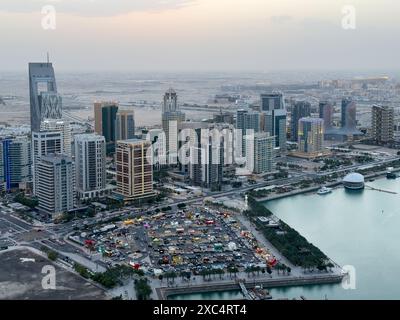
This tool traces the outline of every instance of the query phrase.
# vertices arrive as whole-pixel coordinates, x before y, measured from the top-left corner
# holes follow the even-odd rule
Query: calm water
[[[328,299],[400,299],[400,180],[391,180],[381,179],[366,184],[374,187],[398,192],[399,194],[390,194],[366,189],[360,192],[349,192],[343,189],[338,189],[325,196],[311,195],[302,195],[264,203],[267,207],[279,217],[293,227],[340,265],[351,265],[355,267],[356,273],[356,290],[344,290],[340,284],[334,285],[313,286],[271,289],[273,297],[286,297],[291,298],[303,295],[310,299],[324,299],[326,294]],[[195,295],[186,296],[185,298],[221,299],[221,293],[217,294]],[[240,298],[240,292],[222,294],[222,299]]]

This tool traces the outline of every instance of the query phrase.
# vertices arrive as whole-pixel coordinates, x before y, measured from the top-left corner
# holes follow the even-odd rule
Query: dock
[[[366,185],[364,186],[370,190],[381,192],[383,192],[391,194],[398,194],[398,193],[393,191],[381,189],[372,187],[373,186]]]

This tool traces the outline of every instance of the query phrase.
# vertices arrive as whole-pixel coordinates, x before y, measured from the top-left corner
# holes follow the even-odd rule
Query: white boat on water
[[[323,187],[317,191],[317,194],[320,195],[328,194],[328,193],[332,192],[332,188],[330,188],[323,186],[325,187]]]

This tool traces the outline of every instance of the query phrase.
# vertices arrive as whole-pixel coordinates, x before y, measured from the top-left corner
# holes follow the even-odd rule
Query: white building
[[[41,157],[36,166],[37,180],[36,195],[39,201],[39,210],[51,215],[53,219],[59,217],[60,215],[73,209],[75,202],[75,178],[74,165],[71,158],[65,155],[56,155],[53,154]]]
[[[102,136],[95,134],[79,134],[74,137],[75,158],[76,174],[76,184],[78,197],[81,199],[90,199],[104,196],[106,193],[106,144],[104,136]]]
[[[36,195],[37,176],[36,169],[37,164],[41,157],[46,156],[49,154],[64,154],[63,135],[63,131],[42,131],[40,132],[32,132],[32,151],[33,173],[33,190]]]
[[[58,131],[62,132],[63,136],[63,139],[64,153],[69,156],[72,156],[71,141],[71,127],[69,122],[68,121],[53,119],[46,119],[41,122],[41,131]]]
[[[250,172],[257,173],[255,174],[270,172],[273,168],[273,164],[275,141],[275,137],[269,135],[269,133],[264,132],[262,133],[255,133],[253,138],[248,140],[246,143],[246,169]]]

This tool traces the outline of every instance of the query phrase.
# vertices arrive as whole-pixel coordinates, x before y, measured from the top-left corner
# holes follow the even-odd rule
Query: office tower
[[[224,159],[224,139],[217,134],[213,135],[214,134],[207,129],[197,128],[194,130],[195,138],[190,147],[190,151],[189,174],[192,184],[195,185],[210,189],[212,191],[221,191],[222,186]]]
[[[282,93],[268,93],[264,94],[261,94],[261,111],[265,111],[263,112],[270,111],[280,109],[285,109],[284,99]]]
[[[273,93],[269,94],[261,94],[261,110],[263,113],[263,121],[262,131],[267,132],[272,136],[276,136],[275,141],[275,147],[279,148],[282,151],[286,151],[287,132],[286,128],[287,114],[285,107],[283,95],[282,93]]]
[[[372,139],[377,143],[386,143],[394,140],[394,108],[387,106],[373,105],[372,109],[371,132]]]
[[[26,136],[18,136],[16,137],[0,138],[0,155],[1,159],[0,166],[0,184],[2,180],[5,184],[5,191],[10,191],[13,189],[26,189],[32,180],[32,155],[30,138]]]
[[[342,99],[341,110],[341,128],[345,131],[351,133],[356,131],[356,104],[352,99],[348,98],[344,98]]]
[[[151,142],[151,146],[153,155],[153,167],[155,170],[159,170],[162,166],[167,164],[166,153],[166,140],[164,131],[161,129],[152,129],[144,133],[142,138],[150,142]]]
[[[320,101],[319,106],[319,118],[320,118],[324,120],[324,130],[325,134],[328,133],[332,132],[333,126],[333,120],[334,108],[333,104],[329,101]]]
[[[292,109],[291,118],[291,141],[297,142],[298,138],[298,123],[300,118],[307,117],[311,116],[311,104],[307,102],[303,101],[296,101]]]
[[[164,94],[162,109],[162,113],[169,112],[174,112],[178,111],[177,97],[177,93],[171,88]]]
[[[95,134],[80,134],[74,136],[75,159],[76,181],[76,186],[78,197],[81,199],[90,199],[102,197],[106,194],[106,145],[104,136],[102,136]]]
[[[133,139],[135,136],[135,121],[134,110],[123,110],[120,108],[117,113],[116,116],[116,123],[115,127],[116,131],[115,136],[116,141],[121,140]]]
[[[166,141],[166,148],[167,160],[168,164],[177,164],[178,144],[178,129],[180,125],[185,119],[185,114],[179,110],[179,107],[177,101],[177,94],[173,89],[169,89],[165,94],[163,99],[162,112],[162,127],[165,133]]]
[[[114,154],[115,150],[116,136],[115,138],[116,130],[116,117],[118,110],[118,104],[115,102],[95,102],[94,105],[95,127],[95,131],[96,133],[105,137],[106,145],[106,152],[108,156]]]
[[[74,209],[75,199],[75,178],[74,165],[72,159],[65,155],[59,155],[51,154],[46,156],[41,157],[37,164],[36,171],[38,176],[36,193],[39,203],[38,209],[52,216],[53,220],[57,218],[62,214]]]
[[[324,132],[323,125],[324,121],[320,118],[315,118],[308,117],[299,119],[298,141],[299,151],[306,153],[312,153],[321,151],[323,148]]]
[[[132,139],[128,140],[122,140],[117,142],[116,151],[116,174],[117,186],[116,193],[126,201],[136,200],[152,196],[154,195],[153,188],[153,174],[151,148],[149,153],[148,151],[151,145],[149,141],[138,139]]]
[[[41,124],[41,128],[40,126],[41,131],[55,131],[62,132],[63,136],[63,146],[64,150],[63,153],[69,156],[72,156],[71,143],[72,135],[71,131],[71,127],[69,122],[64,120],[48,119],[44,119]]]
[[[241,150],[238,150],[238,154],[245,156],[246,146],[246,140],[245,136],[260,131],[260,113],[258,112],[241,109],[237,111],[236,120],[236,129],[238,129],[237,133],[242,140]],[[237,148],[240,148],[240,144],[238,144]]]
[[[62,99],[60,95],[56,93],[52,92],[41,92],[39,95],[39,103],[41,107],[41,120],[46,119],[61,119],[62,117]]]
[[[275,143],[275,137],[268,135],[270,134],[265,132],[261,132],[255,134],[251,142],[247,143],[246,158],[246,168],[251,172],[258,174],[262,173],[271,172],[273,168],[273,163]]]
[[[4,148],[0,147],[0,192],[4,192],[6,190],[5,177],[4,166],[3,149]]]
[[[38,175],[36,172],[36,168],[37,164],[41,157],[46,156],[49,154],[64,154],[63,137],[63,132],[59,131],[43,131],[39,132],[32,132],[32,151],[33,173],[33,190],[36,195],[36,188]]]
[[[53,67],[51,63],[29,63],[29,78],[30,100],[30,108],[31,130],[36,132],[40,130],[40,124],[44,117],[44,115],[50,115],[51,117],[60,115],[61,111],[61,100],[57,93],[56,81]]]

